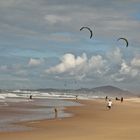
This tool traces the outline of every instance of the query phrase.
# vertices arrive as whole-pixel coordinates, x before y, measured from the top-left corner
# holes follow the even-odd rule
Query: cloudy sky
[[[140,0],[0,0],[0,88],[4,89],[35,88],[78,88],[85,87],[90,88],[105,85],[112,85],[133,91],[140,91],[140,20]],[[88,30],[79,31],[82,26],[87,26],[91,28],[93,32],[93,37],[91,40]],[[129,42],[129,47],[125,47],[126,43],[122,40],[118,41],[116,40],[121,37],[125,37]]]

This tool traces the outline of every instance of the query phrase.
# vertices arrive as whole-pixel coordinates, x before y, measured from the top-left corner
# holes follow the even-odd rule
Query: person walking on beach
[[[107,108],[110,109],[111,109],[112,105],[112,100],[111,102],[110,98],[107,104]]]

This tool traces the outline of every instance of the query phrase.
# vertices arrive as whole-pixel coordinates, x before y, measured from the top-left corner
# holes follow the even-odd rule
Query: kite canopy
[[[126,46],[127,48],[129,44],[127,39],[125,38],[120,38],[118,39],[117,40],[117,41],[122,40],[124,40],[126,42]]]
[[[84,29],[85,29],[89,30],[90,34],[90,39],[91,39],[93,34],[91,29],[88,27],[84,27],[80,28],[80,32],[81,31]]]

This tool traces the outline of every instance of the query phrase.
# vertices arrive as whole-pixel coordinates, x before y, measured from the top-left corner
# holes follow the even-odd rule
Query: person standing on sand
[[[112,100],[111,102],[110,98],[107,104],[107,108],[110,109],[111,109],[112,105]]]
[[[31,94],[29,98],[32,99],[32,95]]]
[[[78,100],[78,95],[76,95],[76,100]]]
[[[123,97],[121,97],[121,102],[123,102]]]
[[[55,117],[56,119],[57,117],[57,112],[58,112],[56,107],[55,109],[54,107]]]
[[[107,101],[108,97],[107,95],[105,98],[105,101]]]

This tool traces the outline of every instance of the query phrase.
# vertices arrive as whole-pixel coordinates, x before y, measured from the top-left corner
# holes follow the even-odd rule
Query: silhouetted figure
[[[56,119],[57,117],[57,112],[58,114],[57,108],[54,108],[55,116]]]
[[[78,100],[78,95],[76,95],[76,100]]]
[[[119,99],[120,101],[120,99],[116,97],[117,102]]]
[[[32,99],[32,95],[31,94],[29,98]]]
[[[105,98],[105,101],[107,101],[108,97],[107,95]]]
[[[123,97],[121,97],[121,102],[123,102]]]

